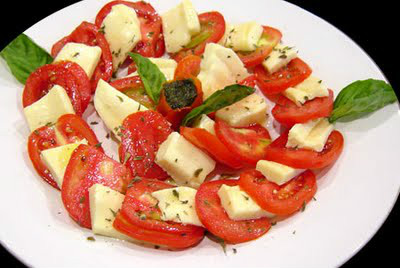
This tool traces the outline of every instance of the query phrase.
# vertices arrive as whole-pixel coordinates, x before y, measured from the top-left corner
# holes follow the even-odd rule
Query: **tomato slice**
[[[208,153],[213,159],[234,169],[239,169],[243,166],[240,159],[231,154],[231,151],[214,135],[210,133],[204,129],[197,128],[181,127],[180,130],[180,134],[184,136],[188,140],[197,147]]]
[[[238,185],[238,180],[218,180],[216,181],[211,181],[203,183],[198,190],[196,196],[196,210],[199,218],[203,225],[213,234],[223,239],[225,242],[235,244],[250,241],[258,238],[267,233],[271,226],[269,221],[267,218],[263,218],[254,220],[243,220],[237,221],[230,219],[222,206],[218,195],[218,191],[223,184],[230,186],[234,186]]]
[[[239,82],[240,85],[242,85],[254,88],[256,85],[256,77],[255,75],[251,75]]]
[[[303,81],[310,76],[312,71],[310,67],[303,61],[299,58],[295,58],[286,66],[276,72],[271,74],[266,71],[262,65],[257,66],[254,70],[254,72],[257,78],[257,84],[262,92],[266,95],[271,95],[279,93],[287,89],[287,88],[295,86]]]
[[[142,81],[139,76],[130,76],[132,77],[127,77],[115,80],[110,83],[111,86],[122,92],[129,97],[134,100],[138,102],[147,108],[152,110],[156,108],[156,106],[152,100],[147,94],[143,85]]]
[[[245,163],[251,166],[255,166],[257,162],[265,157],[265,151],[267,147],[271,142],[271,138],[268,132],[265,128],[260,125],[255,125],[247,127],[233,127],[229,126],[226,122],[217,119],[216,121],[215,128],[216,134],[219,139],[231,152],[236,157],[241,160]]]
[[[174,79],[177,80],[185,79],[195,77],[200,73],[200,69],[201,57],[194,55],[189,55],[185,57],[180,61],[179,61],[174,75]]]
[[[273,49],[280,41],[282,37],[282,33],[278,30],[274,28],[266,26],[263,26],[263,32],[261,37],[261,41],[266,44],[263,44],[255,50],[251,52],[236,52],[239,57],[247,68],[253,67],[258,65],[262,63],[266,57],[270,54]]]
[[[94,133],[85,121],[78,116],[73,114],[66,114],[59,118],[55,126],[44,126],[32,132],[28,139],[28,150],[29,156],[34,167],[38,174],[48,183],[55,188],[60,189],[54,180],[52,175],[47,167],[42,160],[40,154],[44,150],[71,143],[78,142],[83,139],[87,140],[89,145],[95,145],[99,143]],[[56,135],[55,129],[56,129],[60,135]]]
[[[286,148],[286,144],[288,139],[288,131],[284,133],[269,145],[266,150],[264,159],[277,162],[294,168],[303,169],[317,169],[325,167],[337,160],[343,149],[344,139],[342,135],[339,131],[334,130],[329,136],[324,148],[320,153],[312,150],[304,149]]]
[[[166,246],[170,248],[180,249],[189,247],[194,245],[201,241],[204,236],[204,228],[191,225],[184,225],[180,223],[161,221],[161,212],[157,206],[157,202],[152,202],[151,193],[155,191],[175,187],[164,182],[148,179],[143,179],[135,178],[128,189],[122,206],[113,224],[116,229],[134,238],[154,244]]]
[[[316,177],[312,172],[308,170],[299,175],[283,185],[280,186],[267,180],[261,173],[255,170],[250,170],[243,172],[240,176],[239,183],[240,187],[254,199],[261,208],[274,214],[283,216],[291,214],[299,210],[307,204],[315,194],[317,189]]]
[[[143,1],[134,2],[124,1],[113,1],[106,4],[98,13],[95,20],[95,23],[98,28],[100,28],[106,16],[111,12],[112,6],[119,4],[123,4],[128,6],[134,9],[139,19],[141,31],[142,39],[138,42],[133,51],[140,54],[145,57],[161,57],[165,53],[165,49],[164,40],[162,32],[162,23],[161,18],[151,4]]]
[[[125,166],[110,158],[96,148],[91,146],[81,144],[73,153],[66,169],[62,186],[61,195],[63,203],[71,218],[81,226],[90,229],[91,225],[88,189],[94,184],[99,183],[122,193],[125,193],[128,184],[131,180],[130,172]]]
[[[327,97],[316,98],[306,102],[300,107],[290,100],[284,96],[280,96],[280,98],[272,110],[272,113],[275,119],[280,123],[287,126],[291,126],[298,123],[304,123],[311,120],[323,117],[328,117],[332,113],[334,101],[334,95],[332,90],[329,90],[329,96]]]
[[[156,153],[161,143],[164,142],[172,131],[169,122],[158,112],[147,110],[149,111],[137,112],[128,116],[124,121],[121,129],[122,139],[119,149],[119,154],[120,158],[130,170],[133,176],[138,176],[146,178],[163,179],[167,178],[168,174],[154,162]]]
[[[62,64],[48,64],[40,67],[29,76],[26,82],[22,97],[23,107],[29,106],[40,99],[47,94],[50,89],[55,85],[59,85],[64,88],[70,99],[73,107],[77,115],[81,116],[84,112],[82,104],[82,100],[81,91],[85,91],[87,89],[82,88],[83,83],[78,78],[77,74],[73,73],[70,69],[65,68]],[[76,68],[82,68],[76,64],[71,63],[71,65],[75,65]]]
[[[189,48],[185,48],[178,52],[169,56],[178,62],[184,58],[189,55],[195,55],[199,56],[203,54],[206,46],[209,43],[217,43],[223,36],[225,32],[225,20],[222,14],[213,10],[212,12],[208,12],[204,13],[198,15],[201,27],[201,31],[197,36],[203,35],[209,33],[209,37],[195,46]],[[196,38],[196,36],[192,38],[192,40]]]
[[[90,80],[92,93],[94,92],[97,86],[98,81],[101,79],[108,81],[111,79],[113,69],[112,62],[112,55],[108,43],[103,35],[97,26],[91,23],[84,21],[68,36],[65,37],[53,45],[51,52],[51,55],[55,58],[64,45],[70,42],[81,43],[91,46],[99,46],[102,51],[101,58]]]

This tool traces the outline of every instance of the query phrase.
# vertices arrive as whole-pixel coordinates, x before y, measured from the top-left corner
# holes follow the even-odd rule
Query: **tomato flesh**
[[[255,170],[249,170],[244,172],[240,176],[239,183],[240,187],[254,199],[260,207],[267,211],[277,215],[284,216],[289,215],[303,208],[312,198],[315,194],[317,189],[316,177],[312,172],[308,170],[280,186],[267,180],[261,173]]]
[[[196,197],[196,210],[199,218],[203,225],[213,234],[223,239],[225,242],[233,244],[247,242],[258,238],[268,232],[271,226],[269,221],[267,218],[263,218],[252,220],[243,220],[237,221],[230,219],[222,206],[218,195],[218,191],[223,184],[230,186],[234,186],[238,185],[238,180],[218,180],[216,181],[211,181],[203,183],[198,190]]]
[[[174,76],[174,80],[178,80],[196,77],[200,73],[200,69],[201,57],[194,55],[189,55],[185,57],[180,61],[179,60]]]

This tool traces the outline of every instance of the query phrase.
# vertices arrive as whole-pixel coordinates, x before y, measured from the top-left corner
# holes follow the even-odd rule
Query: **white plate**
[[[35,173],[27,154],[26,143],[29,132],[23,117],[21,102],[22,87],[10,74],[3,60],[0,62],[0,80],[2,96],[0,102],[1,140],[2,186],[0,207],[2,212],[0,234],[1,243],[24,263],[36,267],[159,267],[163,265],[178,267],[241,267],[245,266],[298,267],[331,267],[341,265],[359,250],[376,232],[388,215],[398,195],[400,183],[397,169],[400,144],[400,120],[398,104],[390,105],[366,118],[345,124],[337,124],[337,128],[345,135],[345,148],[340,158],[318,183],[317,201],[310,202],[305,211],[277,224],[267,235],[255,241],[229,247],[226,256],[218,245],[206,239],[195,248],[177,253],[146,248],[123,242],[96,236],[96,242],[87,241],[87,237],[92,235],[90,231],[78,227],[68,216],[60,199],[60,193],[42,181]],[[311,65],[315,74],[336,92],[354,80],[370,78],[385,79],[378,67],[355,43],[337,29],[310,13],[283,1],[267,1],[247,0],[245,5],[238,1],[208,1],[192,0],[198,11],[219,10],[229,22],[254,20],[279,28],[283,33],[283,41],[289,45],[296,45],[302,58]],[[28,29],[26,33],[42,46],[49,50],[56,41],[68,34],[84,20],[93,21],[97,12],[105,2],[97,0],[80,2],[55,13]],[[151,1],[160,13],[177,4],[177,0],[164,1]],[[237,254],[233,254],[232,247],[237,248]],[[98,137],[104,141],[104,134]]]

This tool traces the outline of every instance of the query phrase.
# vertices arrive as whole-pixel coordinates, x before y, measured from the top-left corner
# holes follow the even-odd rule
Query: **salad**
[[[180,250],[196,246],[207,234],[220,243],[238,244],[264,236],[276,222],[304,210],[317,191],[316,171],[334,164],[342,152],[345,141],[341,132],[335,129],[335,121],[349,122],[396,101],[396,96],[391,86],[383,81],[371,79],[356,81],[347,86],[336,96],[300,57],[296,47],[283,42],[283,34],[278,29],[252,21],[230,25],[218,11],[211,11],[199,14],[189,0],[184,1],[160,15],[148,2],[112,1],[99,10],[94,22],[83,22],[69,35],[55,42],[49,54],[23,33],[0,52],[16,79],[24,85],[22,96],[23,111],[31,133],[27,139],[29,157],[39,176],[52,187],[61,191],[62,201],[70,217],[81,227],[91,229],[93,233],[157,248]],[[91,126],[99,122],[87,122],[87,113],[97,112],[109,132],[107,138],[118,144],[118,161],[107,155]]]

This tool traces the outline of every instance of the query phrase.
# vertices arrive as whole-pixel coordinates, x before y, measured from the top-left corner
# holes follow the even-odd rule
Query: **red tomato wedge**
[[[280,123],[287,126],[291,126],[298,123],[304,123],[311,120],[323,117],[329,117],[332,112],[334,103],[334,98],[333,91],[329,89],[329,96],[327,97],[316,98],[306,102],[300,107],[290,100],[284,96],[280,96],[280,98],[272,110],[272,113],[275,119]]]
[[[119,149],[119,155],[122,162],[130,169],[132,176],[139,176],[144,178],[163,179],[167,178],[169,175],[154,162],[156,153],[161,143],[164,142],[172,131],[169,122],[158,112],[148,110],[143,112],[137,112],[128,116],[124,121],[121,129],[122,139]]]
[[[337,160],[343,149],[344,139],[341,133],[335,130],[329,136],[324,148],[321,152],[305,149],[286,148],[286,144],[288,139],[288,132],[284,133],[269,145],[266,150],[264,159],[277,162],[294,168],[303,169],[317,169],[325,167]]]
[[[196,210],[199,218],[203,225],[213,234],[223,239],[225,242],[233,244],[242,243],[256,239],[267,233],[271,226],[269,221],[267,218],[263,218],[254,220],[244,220],[236,221],[230,219],[222,206],[218,195],[218,191],[223,184],[230,186],[234,186],[238,185],[238,180],[218,180],[216,181],[211,181],[203,183],[198,190],[196,196]]]
[[[96,148],[88,145],[80,145],[73,153],[66,169],[62,186],[61,195],[63,203],[71,218],[81,226],[87,228],[91,229],[91,224],[88,189],[94,184],[99,183],[122,193],[125,193],[128,184],[131,180],[130,172],[125,166],[110,158]]]
[[[189,46],[174,54],[169,56],[178,62],[184,58],[189,55],[195,55],[199,56],[203,54],[206,46],[209,43],[217,43],[223,36],[225,32],[225,21],[223,15],[220,13],[215,11],[203,13],[198,16],[201,26],[201,30],[199,34],[193,37],[191,42],[194,42],[195,45],[192,47],[189,42]],[[200,38],[204,36],[209,36],[198,44],[195,43],[196,38]]]
[[[111,86],[122,92],[129,97],[134,100],[145,106],[146,108],[150,109],[154,109],[157,107],[156,106],[152,100],[147,94],[143,85],[142,81],[139,76],[130,76],[132,77],[127,77],[119,79],[117,79],[111,82],[110,83]]]
[[[47,94],[54,85],[58,85],[64,88],[70,99],[73,107],[77,115],[81,116],[88,105],[87,98],[87,89],[85,79],[88,80],[87,76],[80,76],[80,72],[84,70],[77,64],[71,62],[65,63],[52,64],[48,64],[40,67],[33,72],[28,78],[26,82],[22,97],[23,107],[29,106],[40,99]]]
[[[160,190],[175,187],[166,183],[160,181],[147,179],[137,179],[133,181],[128,189],[122,206],[113,224],[116,229],[135,239],[154,244],[161,245],[176,249],[183,249],[194,245],[201,241],[204,236],[204,228],[191,225],[185,225],[178,223],[161,221],[161,212],[156,205],[158,203],[152,201],[151,193]]]
[[[239,169],[243,167],[241,160],[233,155],[229,149],[214,135],[208,132],[207,130],[198,128],[180,127],[180,134],[184,136],[188,140],[197,147],[208,153],[213,159],[234,169]]]
[[[248,165],[255,166],[257,162],[265,157],[265,151],[267,147],[271,142],[271,138],[267,130],[263,127],[259,125],[255,125],[247,127],[233,127],[229,126],[226,122],[217,119],[216,121],[215,128],[216,134],[219,139],[228,149],[231,153],[233,155]]]
[[[282,37],[282,33],[278,30],[274,28],[266,26],[263,26],[263,31],[261,39],[265,44],[261,44],[261,46],[256,48],[253,52],[237,52],[237,54],[247,68],[253,67],[258,65],[262,63],[266,57],[270,54],[273,49],[280,41]]]
[[[194,55],[189,55],[185,57],[180,61],[179,62],[175,71],[174,78],[175,80],[179,80],[184,79],[195,77],[200,73],[200,69],[201,57]]]
[[[254,72],[257,78],[257,84],[264,95],[271,95],[279,93],[287,89],[287,88],[295,86],[303,81],[310,76],[312,71],[310,67],[303,61],[299,58],[295,58],[286,66],[280,70],[271,74],[266,71],[262,65],[257,66],[254,70]]]
[[[91,92],[93,93],[97,86],[98,81],[101,79],[108,81],[111,79],[113,69],[112,62],[112,57],[110,49],[108,43],[103,35],[97,26],[91,23],[83,21],[70,35],[63,38],[53,45],[51,52],[51,55],[55,58],[64,45],[70,42],[81,43],[91,46],[99,46],[102,51],[101,58],[92,76],[90,81],[91,85]]]
[[[44,126],[32,132],[28,139],[28,153],[34,167],[38,174],[48,183],[58,190],[59,188],[49,170],[42,160],[40,154],[44,150],[71,143],[77,142],[83,139],[87,140],[89,145],[95,145],[99,143],[94,133],[84,120],[78,116],[73,114],[68,114],[61,116],[55,126]],[[60,135],[56,135],[55,129],[56,129]]]
[[[112,6],[119,4],[123,4],[130,7],[134,9],[139,19],[140,23],[140,28],[142,37],[135,47],[133,51],[140,54],[145,57],[161,57],[165,53],[165,49],[164,40],[162,33],[162,23],[161,18],[151,4],[144,1],[133,2],[125,1],[113,1],[106,4],[98,13],[95,20],[95,23],[98,28],[101,28],[103,21],[107,15],[111,12]]]
[[[274,214],[284,216],[289,215],[299,210],[309,202],[315,194],[317,189],[316,177],[312,172],[308,170],[299,175],[283,185],[279,186],[277,184],[270,182],[259,172],[255,170],[249,170],[244,172],[240,176],[239,183],[240,187],[254,199],[261,208]]]

